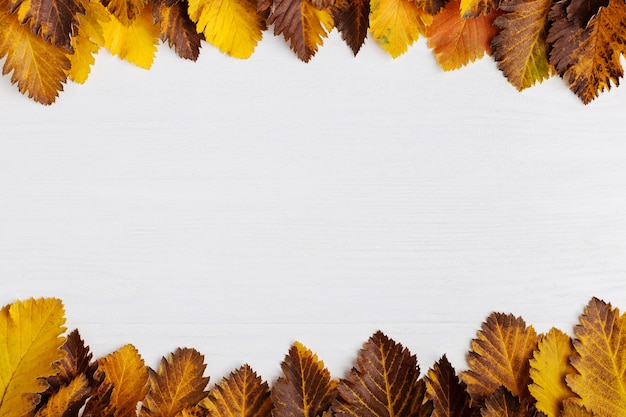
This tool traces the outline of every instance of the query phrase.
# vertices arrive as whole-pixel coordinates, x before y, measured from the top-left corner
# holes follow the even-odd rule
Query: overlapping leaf
[[[0,309],[0,417],[22,417],[32,412],[39,401],[40,395],[49,386],[45,380],[55,374],[59,369],[54,365],[66,355],[61,348],[65,340],[61,335],[65,330],[65,321],[63,303],[57,299],[29,299],[25,301],[17,301]]]
[[[190,20],[188,13],[188,4],[187,0],[180,0],[171,5],[167,5],[167,2],[163,0],[155,0],[155,6],[153,10],[155,21],[160,25],[160,37],[163,42],[167,42],[170,47],[182,58],[196,61],[200,53],[201,41],[204,37],[197,32],[195,23]]]
[[[167,358],[162,358],[158,372],[150,370],[150,387],[142,406],[139,417],[175,417],[185,409],[194,407],[207,396],[206,387],[210,378],[203,376],[206,366],[204,362],[204,356],[194,349],[179,348]]]
[[[559,417],[563,410],[563,402],[568,398],[576,396],[567,385],[564,378],[577,372],[570,363],[570,357],[574,354],[574,350],[571,338],[566,334],[553,327],[546,335],[542,336],[534,355],[530,362],[530,376],[533,382],[529,386],[529,391],[536,401],[536,408],[548,417]]]
[[[460,8],[460,12],[462,17],[476,17],[482,14],[487,14],[498,8],[500,4],[500,0],[461,0]]]
[[[426,384],[427,396],[433,403],[433,412],[432,417],[475,417],[479,414],[479,410],[471,406],[470,401],[470,397],[466,390],[466,384],[460,380],[452,366],[445,355],[429,370],[425,380]]]
[[[340,380],[338,387],[338,399],[332,404],[335,417],[425,417],[430,415],[432,411],[432,402],[425,400],[426,386],[424,381],[419,379],[420,372],[416,357],[400,344],[378,331],[368,340],[360,351],[356,361],[356,365],[351,371],[347,379]]]
[[[44,407],[37,412],[36,417],[77,417],[81,408],[85,402],[91,391],[90,382],[85,374],[81,374],[66,385],[61,386],[60,389],[51,396]]]
[[[501,13],[495,10],[486,15],[464,18],[460,14],[460,0],[450,0],[442,11],[433,17],[432,24],[427,28],[426,35],[428,39],[428,46],[432,48],[439,65],[445,70],[454,70],[483,57],[485,53],[491,54],[491,41],[498,31],[493,24],[496,17]]]
[[[619,416],[626,415],[626,317],[620,314],[618,309],[614,308],[609,304],[594,297],[588,304],[575,329],[576,339],[574,343],[576,354],[572,356],[571,362],[577,373],[568,375],[566,379],[569,386],[581,398],[578,403],[598,416]]]
[[[425,34],[426,28],[432,21],[432,16],[422,8],[418,6],[416,2],[412,0],[371,0],[370,27],[371,32],[374,38],[383,48],[388,53],[395,58],[405,53],[408,49],[420,36]]]
[[[484,408],[481,411],[482,417],[535,417],[534,409],[529,408],[528,404],[524,401],[520,401],[518,397],[513,395],[510,391],[503,387],[500,387],[491,395],[486,399]]]
[[[302,61],[307,62],[313,57],[334,25],[333,18],[330,9],[318,9],[308,0],[274,0],[273,5],[273,9],[270,14],[267,21],[268,25],[274,25],[274,35],[283,35],[284,39],[289,43],[291,48]]]
[[[148,4],[149,0],[100,0],[101,2],[108,10],[122,25],[127,26],[131,25],[134,21],[141,13]]]
[[[335,25],[337,29],[341,34],[344,40],[356,56],[366,40],[369,26],[370,4],[370,0],[347,0],[340,3],[340,5],[334,9],[334,15]]]
[[[494,23],[502,31],[493,39],[494,56],[499,68],[504,74],[508,81],[520,91],[546,79],[550,77],[553,71],[548,59],[548,49],[547,34],[549,26],[548,14],[552,4],[553,0],[507,0],[500,5],[500,9],[506,12],[497,18]]]
[[[503,386],[514,395],[526,400],[530,401],[531,397],[528,391],[530,360],[537,345],[538,337],[532,326],[527,326],[522,318],[500,313],[492,313],[483,324],[477,334],[477,338],[471,341],[471,350],[467,356],[469,370],[462,373],[462,379],[467,385],[468,390],[475,404],[480,405],[499,388]]]
[[[270,417],[273,406],[270,396],[270,390],[267,382],[263,381],[252,369],[249,365],[245,364],[225,378],[218,384],[210,390],[209,397],[203,402],[212,417]]]
[[[87,79],[95,59],[94,55],[99,51],[99,45],[105,45],[102,23],[108,23],[111,19],[110,15],[100,2],[93,0],[80,0],[82,6],[87,12],[78,16],[79,24],[77,34],[72,37],[72,41],[73,53],[68,55],[71,65],[68,75],[71,80],[78,83],[84,83]]]

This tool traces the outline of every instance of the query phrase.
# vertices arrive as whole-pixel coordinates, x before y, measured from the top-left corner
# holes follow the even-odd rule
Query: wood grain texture
[[[101,52],[89,81],[83,86],[69,85],[57,104],[47,109],[22,98],[3,77],[0,84],[0,274],[3,304],[29,296],[52,295],[65,299],[70,326],[78,326],[98,357],[126,343],[134,343],[151,366],[178,346],[193,346],[205,355],[214,382],[246,361],[269,382],[280,373],[280,361],[296,338],[320,355],[336,378],[348,371],[362,343],[378,328],[415,352],[424,371],[446,351],[454,367],[465,368],[464,354],[481,323],[492,310],[521,315],[541,332],[555,324],[568,332],[593,294],[626,309],[624,279],[626,272],[626,129],[621,121],[626,99],[626,90],[617,88],[585,108],[557,78],[520,94],[507,84],[489,59],[452,74],[440,71],[422,42],[394,62],[369,41],[355,60],[335,32],[308,66],[297,61],[277,38],[265,37],[251,61],[232,60],[207,47],[197,64],[180,61],[162,47],[152,71],[138,70]]]

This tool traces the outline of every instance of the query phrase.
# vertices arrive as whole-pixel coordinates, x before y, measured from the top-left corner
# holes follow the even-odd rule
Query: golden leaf
[[[291,48],[302,61],[307,62],[314,56],[318,49],[323,43],[323,39],[327,37],[334,25],[334,21],[330,12],[326,9],[322,10],[318,9],[308,0],[274,0],[274,6],[267,20],[267,25],[274,25],[274,34],[277,36],[282,34],[285,40],[289,43]]]
[[[485,407],[481,409],[481,413],[482,417],[535,417],[534,409],[530,409],[525,401],[521,402],[519,397],[513,395],[510,391],[503,387],[500,387],[490,396],[485,400]]]
[[[323,362],[312,352],[299,342],[295,342],[281,364],[283,375],[277,380],[272,389],[271,397],[275,407],[272,417],[318,417],[329,408],[336,395],[337,381],[332,379],[329,372],[325,367]]]
[[[225,53],[236,58],[247,58],[251,56],[257,44],[262,38],[262,32],[265,26],[263,17],[257,10],[256,0],[189,0],[189,15],[192,21],[196,22],[196,30],[204,34],[205,39]]]
[[[114,17],[125,26],[131,25],[134,21],[144,10],[148,4],[149,0],[100,0],[101,2]]]
[[[45,406],[37,412],[36,417],[63,417],[78,416],[79,410],[85,402],[91,390],[89,386],[89,381],[84,373],[75,378],[67,385],[62,386],[56,393],[51,396]]]
[[[109,383],[112,384],[113,388],[110,398],[110,402],[115,408],[115,417],[136,417],[136,410],[138,402],[144,399],[147,392],[148,369],[136,348],[129,343],[116,351],[98,360],[98,369],[97,374],[102,374],[104,387]]]
[[[536,408],[548,417],[560,417],[563,407],[563,401],[575,395],[567,385],[565,381],[566,376],[577,373],[569,361],[574,352],[572,342],[570,337],[558,329],[553,328],[541,338],[533,357],[530,361],[530,376],[533,382],[529,387],[529,391],[536,401]]]
[[[221,382],[211,389],[209,396],[204,402],[205,406],[212,417],[270,417],[273,406],[270,394],[269,386],[251,368],[246,364],[232,372],[227,378],[223,378]]]
[[[206,387],[210,378],[202,376],[205,370],[204,356],[194,349],[183,349],[179,348],[167,358],[163,357],[160,364],[158,372],[150,370],[150,388],[144,400],[139,417],[174,417],[184,409],[196,406],[207,394]]]
[[[378,331],[368,340],[360,351],[356,361],[356,366],[351,371],[347,379],[341,379],[338,386],[338,396],[332,407],[335,417],[426,417],[431,415],[433,404],[429,401],[425,401],[426,387],[425,382],[419,379],[420,372],[416,357],[400,344]]]
[[[153,63],[159,41],[160,32],[159,27],[154,23],[151,10],[152,6],[146,6],[132,23],[128,26],[122,23],[113,15],[109,22],[102,23],[104,38],[104,42],[98,45],[105,47],[113,54],[144,69],[149,69]]]
[[[429,370],[425,380],[426,384],[427,396],[433,403],[433,412],[432,417],[471,417],[478,414],[478,409],[474,408],[470,405],[470,397],[466,390],[466,385],[458,377],[454,369],[445,355]]]
[[[581,399],[577,402],[596,415],[604,417],[622,416],[626,415],[626,317],[619,314],[619,310],[594,297],[586,307],[575,330],[576,339],[574,343],[576,354],[571,357],[571,363],[577,372],[566,377],[567,384]]]
[[[21,24],[19,19],[22,15],[21,10],[27,10],[27,2],[24,2],[16,14],[10,14],[6,0],[0,0],[0,52],[0,58],[7,57],[1,74],[5,75],[12,72],[11,82],[17,85],[20,92],[27,95],[36,101],[43,104],[52,104],[58,96],[58,92],[63,90],[63,84],[67,79],[66,71],[70,69],[70,63],[63,50],[47,42],[34,34],[28,26]]]
[[[467,356],[469,370],[462,373],[462,380],[467,384],[468,390],[474,403],[479,405],[502,385],[514,395],[530,401],[531,397],[528,391],[529,377],[529,362],[537,345],[538,337],[532,326],[527,326],[522,318],[500,313],[492,313],[483,324],[477,334],[478,337],[471,342],[471,350]]]
[[[91,68],[95,61],[94,55],[99,51],[99,46],[105,43],[102,24],[111,21],[111,16],[107,10],[96,0],[80,0],[87,13],[78,16],[79,23],[77,35],[72,38],[72,44],[74,53],[67,55],[71,63],[71,68],[67,75],[72,81],[83,84],[87,79]]]
[[[560,417],[594,417],[594,414],[589,411],[582,406],[576,403],[575,399],[571,398],[564,401],[563,406],[563,411]]]
[[[387,52],[394,58],[404,54],[408,49],[420,36],[425,34],[426,28],[432,21],[432,16],[419,6],[412,0],[371,0],[370,26],[370,30],[374,38],[383,48]]]
[[[0,336],[3,340],[0,344],[0,417],[22,417],[33,411],[39,400],[40,395],[48,386],[44,379],[57,373],[58,369],[55,364],[64,357],[65,353],[61,348],[65,340],[60,335],[66,330],[64,326],[65,321],[63,304],[60,300],[52,298],[41,298],[15,302],[2,308],[0,312]]]

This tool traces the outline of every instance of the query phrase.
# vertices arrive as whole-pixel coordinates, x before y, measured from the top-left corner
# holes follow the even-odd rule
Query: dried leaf
[[[432,15],[436,15],[439,11],[445,7],[449,0],[415,0],[418,6],[423,9],[428,13]]]
[[[100,0],[101,2],[107,9],[122,25],[127,26],[131,25],[138,16],[142,13],[150,0]]]
[[[328,410],[336,395],[337,381],[331,379],[329,371],[325,367],[323,362],[312,352],[299,342],[295,342],[290,349],[281,365],[283,375],[278,378],[271,391],[271,397],[275,407],[272,413],[272,417],[320,417],[324,411]]]
[[[477,17],[482,14],[489,14],[494,10],[498,8],[501,2],[500,0],[461,0],[460,9],[461,16],[465,18],[472,17]]]
[[[251,56],[257,44],[262,38],[262,32],[265,27],[264,19],[257,9],[256,0],[189,0],[189,16],[196,24],[197,31],[203,33],[206,40],[218,48],[224,53],[237,58],[247,58]]]
[[[41,393],[47,389],[48,385],[45,379],[55,374],[58,369],[55,363],[64,358],[65,353],[61,348],[65,340],[61,335],[65,330],[64,306],[60,300],[52,298],[42,298],[17,301],[0,309],[0,336],[2,340],[0,344],[0,417],[21,417],[33,412]],[[4,18],[5,11],[0,11],[0,23]],[[28,28],[29,35],[33,36]],[[4,28],[3,22],[0,27]]]
[[[113,383],[106,379],[104,372],[96,372],[94,375],[94,383],[92,388],[91,395],[88,399],[82,414],[82,417],[115,417],[116,404],[111,401],[114,386]]]
[[[105,43],[102,24],[110,21],[111,17],[109,13],[99,1],[93,0],[80,0],[87,13],[78,16],[79,24],[77,35],[72,38],[73,53],[68,55],[71,63],[71,68],[67,75],[72,81],[83,84],[87,79],[91,68],[95,61],[94,55],[99,51],[99,46]]]
[[[149,69],[153,63],[159,41],[160,31],[159,27],[154,23],[152,14],[151,7],[145,7],[132,23],[128,26],[121,22],[114,16],[106,23],[102,23],[104,38],[104,42],[100,46],[105,47],[113,54],[144,69]]]
[[[84,404],[91,391],[88,379],[85,374],[80,374],[68,384],[63,386],[51,396],[44,407],[37,412],[36,417],[77,417],[81,408]]]
[[[563,411],[560,417],[594,417],[594,414],[589,411],[582,406],[578,404],[571,398],[564,401],[563,406]]]
[[[338,396],[332,407],[335,417],[423,417],[430,416],[432,409],[432,403],[425,400],[426,386],[424,381],[419,379],[420,372],[416,357],[400,344],[378,331],[368,340],[360,351],[356,361],[356,367],[352,369],[347,379],[340,379],[338,387]]]
[[[203,376],[206,366],[204,362],[204,356],[194,349],[179,348],[167,358],[163,357],[160,364],[158,372],[150,370],[150,388],[144,400],[139,417],[174,417],[184,409],[196,406],[207,394],[206,387],[210,378]]]
[[[510,83],[520,91],[548,78],[553,74],[553,69],[548,60],[548,51],[547,34],[549,26],[548,14],[552,4],[552,0],[508,0],[500,4],[500,9],[506,12],[497,18],[493,24],[502,30],[493,40],[494,56],[499,68]]]
[[[99,359],[96,374],[103,374],[103,382],[105,389],[108,383],[112,384],[113,390],[110,399],[110,403],[115,409],[115,417],[136,417],[136,411],[138,402],[144,399],[147,392],[148,369],[145,364],[139,353],[134,346],[128,344],[111,354]]]
[[[590,20],[597,14],[601,7],[607,7],[609,3],[609,0],[571,0],[567,6],[566,10],[567,14],[567,18],[581,28],[585,28]]]
[[[452,366],[445,355],[429,370],[425,380],[426,384],[427,396],[433,403],[433,412],[432,417],[472,417],[478,415],[479,409],[475,408],[470,405],[470,397],[466,390],[466,384],[460,380]]]
[[[285,40],[289,43],[291,48],[302,61],[307,62],[314,56],[317,51],[319,46],[323,45],[323,39],[327,37],[334,25],[333,17],[328,9],[321,10],[312,5],[308,0],[274,0],[274,6],[267,20],[267,25],[274,25],[274,35],[278,36],[282,34]]]
[[[510,391],[503,387],[500,387],[490,396],[485,400],[485,406],[481,411],[482,417],[534,417],[534,411],[529,408],[526,402],[521,402],[519,398],[513,395]]]
[[[527,387],[530,382],[529,377],[529,362],[537,345],[538,337],[532,326],[527,326],[522,318],[500,313],[492,313],[483,324],[477,334],[477,338],[471,341],[471,350],[467,356],[469,370],[462,373],[462,380],[466,383],[473,402],[479,406],[494,392],[501,386],[503,386],[521,399],[531,401],[531,397]]]
[[[620,315],[619,310],[594,297],[586,307],[575,330],[576,339],[574,343],[576,354],[571,357],[571,363],[578,373],[567,375],[566,380],[570,388],[581,398],[578,403],[586,408],[597,416],[621,416],[626,415],[626,316]]]
[[[273,407],[268,384],[261,379],[250,367],[249,365],[245,364],[225,378],[218,384],[210,390],[209,397],[203,402],[212,417],[270,417]]]
[[[460,68],[467,64],[483,57],[485,53],[491,54],[491,41],[498,31],[493,24],[495,18],[502,13],[496,10],[486,15],[475,17],[462,18],[460,14],[460,0],[449,0],[444,9],[434,16],[432,23],[426,30],[426,36],[428,40],[428,46],[432,48],[439,65],[446,71]]]
[[[181,0],[176,2],[172,5],[168,6],[166,1],[160,0],[156,0],[153,11],[155,20],[160,25],[160,37],[163,42],[167,42],[169,46],[182,58],[196,61],[199,55],[201,44],[203,38],[202,34],[197,33],[195,23],[192,22],[188,14],[188,5],[187,0]]]
[[[577,373],[569,361],[574,352],[572,341],[570,337],[556,328],[552,328],[540,341],[533,357],[530,361],[530,376],[533,382],[529,387],[530,394],[536,399],[536,408],[548,417],[559,417],[563,409],[563,402],[568,398],[575,396],[565,381],[566,376]]]
[[[554,4],[549,17],[553,22],[548,33],[548,41],[551,45],[550,61],[575,94],[586,104],[590,102],[605,90],[609,90],[612,84],[617,85],[624,72],[619,57],[626,52],[626,31],[622,28],[626,27],[626,4],[619,0],[612,0],[606,8],[602,7],[594,18],[592,18],[584,29],[579,28],[577,24],[567,18],[566,3],[560,2]]]
[[[387,52],[394,58],[404,54],[408,49],[420,36],[426,34],[426,28],[432,21],[432,16],[419,6],[412,0],[371,0],[370,29],[374,38],[383,48]]]
[[[336,27],[339,33],[341,33],[343,39],[356,56],[367,37],[367,33],[369,26],[370,0],[350,0],[342,2],[340,6],[334,9],[334,18]]]

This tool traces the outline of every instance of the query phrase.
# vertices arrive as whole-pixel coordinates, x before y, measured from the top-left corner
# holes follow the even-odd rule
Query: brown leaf
[[[207,394],[206,387],[210,378],[203,376],[206,366],[204,362],[204,356],[194,349],[184,348],[179,348],[167,358],[163,357],[157,373],[150,368],[150,388],[144,400],[139,417],[174,417],[184,409],[196,406]]]
[[[589,411],[585,408],[577,403],[575,399],[569,399],[564,401],[563,406],[563,411],[560,415],[560,417],[594,417],[594,414]]]
[[[533,417],[535,414],[534,410],[530,410],[526,402],[521,402],[519,398],[513,395],[510,391],[503,387],[500,387],[490,396],[485,400],[485,406],[481,411],[482,417]]]
[[[416,0],[416,3],[427,12],[433,15],[437,14],[448,2],[450,0]]]
[[[432,403],[425,400],[426,386],[424,381],[419,379],[420,372],[416,357],[400,344],[378,331],[372,335],[360,351],[356,361],[356,366],[351,371],[347,379],[341,379],[338,386],[338,396],[332,407],[335,417],[421,417],[430,416],[432,409]]]
[[[197,32],[195,23],[190,20],[188,13],[188,4],[187,0],[179,0],[168,7],[168,0],[163,1],[156,1],[153,10],[155,21],[160,24],[160,37],[163,42],[167,42],[169,46],[182,58],[196,61],[199,55],[201,44],[203,38],[202,34]]]
[[[77,417],[81,408],[89,395],[91,390],[89,386],[90,382],[85,374],[81,374],[66,385],[61,386],[48,400],[45,406],[36,413],[35,417]]]
[[[514,394],[524,400],[532,401],[527,387],[530,382],[529,373],[529,362],[537,345],[538,337],[532,326],[527,326],[522,318],[500,313],[492,313],[483,324],[477,334],[477,338],[471,341],[471,350],[467,356],[469,370],[462,373],[461,378],[467,385],[474,404],[481,405],[494,392],[502,385]]]
[[[597,14],[601,7],[605,7],[609,5],[609,0],[571,0],[566,9],[568,20],[572,21],[581,28],[585,28],[591,19],[593,17]]]
[[[369,26],[370,0],[350,0],[341,2],[340,6],[335,8],[333,12],[336,27],[339,33],[341,33],[343,39],[356,56],[366,39]]]
[[[295,342],[290,349],[281,365],[283,375],[278,378],[271,391],[271,397],[275,407],[272,413],[272,417],[318,417],[329,408],[336,395],[337,381],[331,379],[329,371],[325,367],[323,361],[318,360],[316,355],[299,342]]]
[[[208,398],[203,402],[212,417],[270,417],[273,407],[268,384],[264,381],[251,369],[249,365],[246,364],[233,372],[210,390]]]
[[[452,366],[445,355],[429,370],[425,380],[426,384],[427,396],[433,403],[433,412],[432,417],[473,417],[479,413],[479,409],[475,408],[470,405],[470,397],[466,390],[466,384],[460,380]]]
[[[149,0],[100,0],[102,4],[106,7],[111,14],[119,20],[122,24],[127,26],[131,25],[147,4]]]

